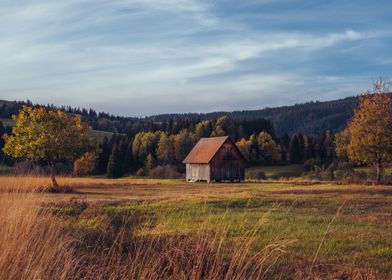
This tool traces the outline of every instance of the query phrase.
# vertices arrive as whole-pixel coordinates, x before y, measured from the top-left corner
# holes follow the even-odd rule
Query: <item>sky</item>
[[[0,99],[17,100],[30,100],[35,103],[80,106],[125,116],[142,116],[162,113],[226,111],[264,108],[320,100],[330,100],[358,94],[371,87],[372,81],[380,77],[392,78],[392,4],[390,0],[367,1],[361,0],[231,0],[206,1],[192,0],[65,0],[0,0]]]

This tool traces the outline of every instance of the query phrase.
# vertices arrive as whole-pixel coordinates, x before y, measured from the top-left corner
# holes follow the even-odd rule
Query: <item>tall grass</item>
[[[53,217],[40,212],[34,203],[34,197],[31,195],[11,193],[2,193],[0,196],[0,279],[68,279],[76,276],[74,268],[78,261],[73,256],[72,239],[64,235]]]
[[[202,227],[197,232],[183,234],[134,236],[127,225],[137,222],[138,217],[130,216],[121,221],[115,229],[104,231],[91,230],[68,227],[57,218],[43,209],[37,201],[37,194],[14,192],[2,192],[0,196],[0,279],[166,279],[263,279],[270,278],[278,268],[274,265],[285,252],[284,249],[291,241],[281,241],[267,246],[256,253],[251,252],[260,226],[255,226],[254,230],[246,233],[238,240],[229,239],[227,230],[213,231],[206,227]],[[21,184],[30,184],[28,179],[16,178],[9,190],[26,189]],[[34,183],[40,182],[37,178]]]

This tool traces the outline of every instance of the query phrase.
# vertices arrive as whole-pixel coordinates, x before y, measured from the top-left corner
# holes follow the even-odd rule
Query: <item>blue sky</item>
[[[313,100],[328,100],[357,94],[371,87],[372,81],[379,77],[392,78],[392,5],[391,1],[285,0],[216,1],[180,0],[126,0],[122,1],[80,0],[55,1],[51,0],[28,1],[0,0],[0,99],[22,100],[29,99],[35,102],[61,104],[93,108],[120,115],[139,116],[169,112],[198,112],[251,109],[293,104]]]

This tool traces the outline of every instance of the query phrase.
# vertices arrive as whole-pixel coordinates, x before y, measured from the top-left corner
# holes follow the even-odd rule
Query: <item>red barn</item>
[[[245,165],[247,161],[235,144],[227,135],[222,137],[201,138],[199,141],[188,155],[183,162],[186,166],[186,179],[188,182],[201,181],[205,181],[209,182],[213,181],[217,182],[224,181],[245,181]]]

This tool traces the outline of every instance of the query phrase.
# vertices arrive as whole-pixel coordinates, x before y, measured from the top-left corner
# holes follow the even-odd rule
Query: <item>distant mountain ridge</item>
[[[187,119],[192,120],[198,119],[202,120],[209,119],[215,119],[223,115],[229,115],[233,120],[256,119],[264,118],[271,120],[275,126],[276,134],[280,135],[285,132],[290,134],[300,132],[309,135],[319,135],[323,130],[328,129],[334,132],[344,129],[351,118],[358,103],[358,97],[353,96],[342,99],[319,102],[321,101],[303,103],[290,106],[285,106],[255,110],[248,110],[228,112],[220,111],[221,112],[202,113],[168,114],[161,114],[148,117],[151,120],[157,122],[166,122],[173,118],[174,121]]]
[[[209,119],[212,120],[216,119],[223,115],[229,116],[233,119],[238,121],[245,120],[267,119],[271,121],[275,127],[276,135],[280,135],[286,132],[289,134],[300,132],[309,135],[319,135],[323,130],[328,129],[334,132],[344,129],[351,118],[358,103],[358,97],[353,96],[345,98],[329,101],[323,101],[309,102],[300,104],[255,110],[248,110],[227,112],[223,111],[206,113],[180,113],[162,114],[154,115],[143,118],[138,118],[114,116],[104,113],[99,113],[94,115],[94,119],[96,123],[109,122],[117,126],[117,130],[121,127],[133,123],[141,122],[162,123],[173,121],[175,122],[188,120],[192,121]],[[22,106],[24,102],[19,102],[0,100],[0,117],[6,117],[7,112],[4,112],[4,108],[17,108]],[[89,111],[84,108],[79,112],[87,112]],[[111,130],[104,128],[100,130]],[[2,105],[7,103],[7,106]]]

